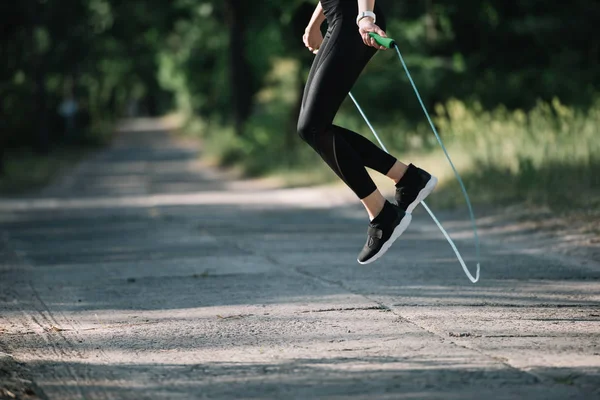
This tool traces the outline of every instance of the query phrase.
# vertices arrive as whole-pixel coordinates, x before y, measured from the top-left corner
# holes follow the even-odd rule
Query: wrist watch
[[[358,14],[356,21],[357,26],[362,18],[368,17],[373,18],[373,21],[375,24],[376,20],[376,15],[374,12],[370,11],[364,11]]]

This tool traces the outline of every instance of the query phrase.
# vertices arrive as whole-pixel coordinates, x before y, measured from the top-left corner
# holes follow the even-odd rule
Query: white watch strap
[[[369,17],[373,18],[374,22],[373,20],[374,24],[376,21],[376,15],[374,12],[370,11],[363,11],[357,16],[356,23],[358,25],[361,19],[366,18],[364,17]]]

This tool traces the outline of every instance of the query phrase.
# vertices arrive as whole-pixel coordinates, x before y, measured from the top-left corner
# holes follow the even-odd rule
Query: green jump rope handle
[[[378,45],[389,48],[390,49],[396,46],[396,42],[394,39],[390,38],[386,38],[382,37],[374,32],[369,32],[369,36],[371,36],[377,43]]]
[[[385,38],[376,33],[372,32],[368,33],[379,45],[387,48],[390,49],[396,46],[395,40],[390,38]]]

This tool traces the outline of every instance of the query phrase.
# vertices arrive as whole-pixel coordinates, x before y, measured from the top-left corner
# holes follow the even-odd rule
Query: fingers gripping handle
[[[391,38],[385,38],[376,33],[372,32],[368,33],[379,45],[387,48],[390,49],[396,46],[395,40]]]

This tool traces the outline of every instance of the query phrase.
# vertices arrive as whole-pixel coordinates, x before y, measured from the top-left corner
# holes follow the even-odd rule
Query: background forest
[[[300,98],[313,55],[304,48],[301,37],[316,3],[312,1],[286,0],[245,1],[241,0],[25,0],[0,4],[0,190],[18,181],[28,186],[44,179],[63,164],[82,155],[87,147],[107,143],[116,119],[134,115],[156,116],[174,112],[185,118],[185,132],[202,138],[208,155],[224,165],[236,165],[250,175],[276,174],[292,185],[320,183],[334,178],[312,150],[298,139],[295,130]],[[377,0],[387,14],[389,36],[396,38],[419,89],[475,200],[481,203],[529,202],[561,209],[575,206],[586,211],[600,209],[600,43],[595,32],[600,21],[600,2],[588,1],[524,0],[517,2],[496,0],[443,2],[435,0],[402,1]],[[390,148],[409,161],[416,160],[443,177],[452,178],[394,51],[378,53],[352,91]],[[349,101],[336,122],[370,136],[370,133]],[[449,178],[437,202],[453,204],[459,189]]]

